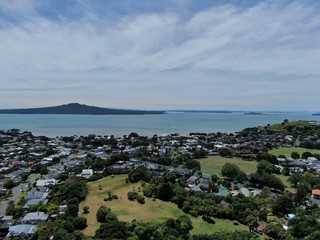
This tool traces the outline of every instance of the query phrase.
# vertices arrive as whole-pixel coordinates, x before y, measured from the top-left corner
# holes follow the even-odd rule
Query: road
[[[23,192],[28,190],[28,183],[21,183],[21,184],[13,188],[12,189],[12,196],[7,200],[1,202],[0,205],[0,216],[4,216],[5,215],[7,206],[9,201],[14,201],[19,200]],[[28,178],[28,182],[32,185],[36,180],[38,176],[38,174],[31,174]]]

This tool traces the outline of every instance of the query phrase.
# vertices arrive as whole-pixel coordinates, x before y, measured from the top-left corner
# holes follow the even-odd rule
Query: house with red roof
[[[313,202],[319,204],[320,206],[320,189],[313,189],[312,192],[312,200]]]

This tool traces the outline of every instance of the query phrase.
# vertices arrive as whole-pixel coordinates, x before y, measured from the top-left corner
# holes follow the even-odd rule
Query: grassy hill
[[[256,172],[257,168],[258,162],[254,161],[245,161],[239,158],[229,158],[218,156],[210,156],[210,157],[199,159],[199,161],[201,165],[201,171],[205,173],[211,174],[215,174],[220,177],[222,177],[221,172],[221,170],[224,164],[228,162],[229,163],[235,164],[244,172],[248,175],[249,174]],[[274,175],[281,179],[284,185],[288,186],[288,176],[285,176],[280,174],[276,174]]]
[[[229,163],[235,164],[243,171],[247,174],[251,173],[256,172],[258,163],[255,161],[245,161],[239,158],[229,158],[218,156],[210,156],[210,157],[199,159],[199,161],[201,165],[201,171],[205,173],[211,174],[215,174],[220,177],[221,177],[221,170],[224,164],[228,162]]]
[[[101,205],[105,205],[111,208],[112,212],[116,214],[120,220],[129,222],[135,219],[139,221],[154,222],[158,222],[163,221],[169,218],[177,218],[185,213],[174,204],[170,202],[165,202],[158,200],[153,201],[151,198],[145,198],[146,202],[142,205],[134,201],[129,201],[127,198],[127,192],[134,190],[139,191],[140,183],[133,184],[125,182],[126,175],[116,175],[114,178],[108,177],[101,179],[97,181],[88,183],[89,192],[86,200],[80,204],[79,208],[80,210],[79,215],[87,218],[88,226],[84,231],[85,235],[93,236],[95,232],[99,227],[100,223],[96,222],[96,213]],[[241,225],[237,226],[233,225],[232,221],[228,221],[219,219],[215,219],[216,223],[214,224],[209,224],[200,218],[196,218],[189,216],[193,223],[193,228],[192,233],[207,233],[209,234],[217,231],[226,230],[230,231],[241,230],[249,230],[246,226]],[[103,198],[108,196],[108,191],[112,191],[112,193],[117,195],[120,199],[109,202],[103,201]],[[90,214],[83,214],[82,212],[83,206],[89,206]],[[101,186],[102,190],[99,190],[99,186]]]
[[[292,129],[297,129],[306,127],[310,126],[310,123],[307,121],[290,121],[285,123],[279,124],[275,124],[270,126],[269,129],[279,132],[288,132],[289,129],[294,130]]]
[[[277,156],[281,155],[285,155],[288,159],[290,157],[292,152],[297,152],[301,155],[300,156],[305,152],[310,152],[314,154],[320,154],[320,150],[314,149],[310,149],[295,147],[291,147],[293,148],[282,148],[274,149],[270,151],[269,152],[269,153]]]

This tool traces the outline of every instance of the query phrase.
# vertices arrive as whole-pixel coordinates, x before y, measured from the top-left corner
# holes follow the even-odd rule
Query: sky
[[[171,110],[175,109],[246,110],[295,110],[320,111],[320,1],[316,0],[268,0],[215,0],[116,0],[0,0],[0,108],[16,108],[53,106],[74,102],[95,106],[132,109],[148,109]]]

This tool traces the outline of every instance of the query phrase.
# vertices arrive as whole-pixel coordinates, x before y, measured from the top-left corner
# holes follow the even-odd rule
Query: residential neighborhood
[[[84,181],[95,181],[106,176],[112,176],[120,174],[129,174],[140,168],[146,169],[154,178],[173,178],[175,182],[181,184],[186,194],[201,193],[226,198],[243,196],[248,198],[260,196],[265,193],[271,198],[276,198],[282,194],[284,189],[271,186],[267,192],[265,187],[269,184],[254,180],[254,175],[244,176],[244,179],[226,175],[218,176],[210,174],[208,170],[202,168],[199,159],[218,156],[226,158],[236,158],[240,161],[253,161],[268,160],[276,174],[290,176],[299,174],[312,173],[319,183],[320,165],[319,154],[306,153],[298,156],[272,155],[267,152],[274,149],[302,147],[307,144],[320,145],[320,136],[314,135],[288,134],[288,132],[272,131],[267,128],[251,128],[234,134],[220,133],[191,133],[185,136],[177,134],[146,136],[140,136],[136,133],[131,133],[122,137],[90,135],[86,136],[66,136],[51,138],[43,136],[35,136],[30,132],[21,132],[16,129],[0,132],[0,155],[1,215],[0,235],[9,239],[30,237],[37,232],[38,227],[50,219],[66,214],[67,202],[62,200],[57,205],[56,195],[59,190],[58,186],[66,186],[79,180]],[[320,185],[314,184],[310,191],[305,193],[299,205],[305,209],[314,204],[320,208]],[[299,182],[295,187],[287,190],[293,197],[299,194]],[[264,229],[269,225],[266,221],[258,221],[259,233],[263,233]],[[288,229],[287,223],[283,223],[283,228]],[[17,205],[22,207],[17,211]],[[296,215],[290,215],[290,219]]]

